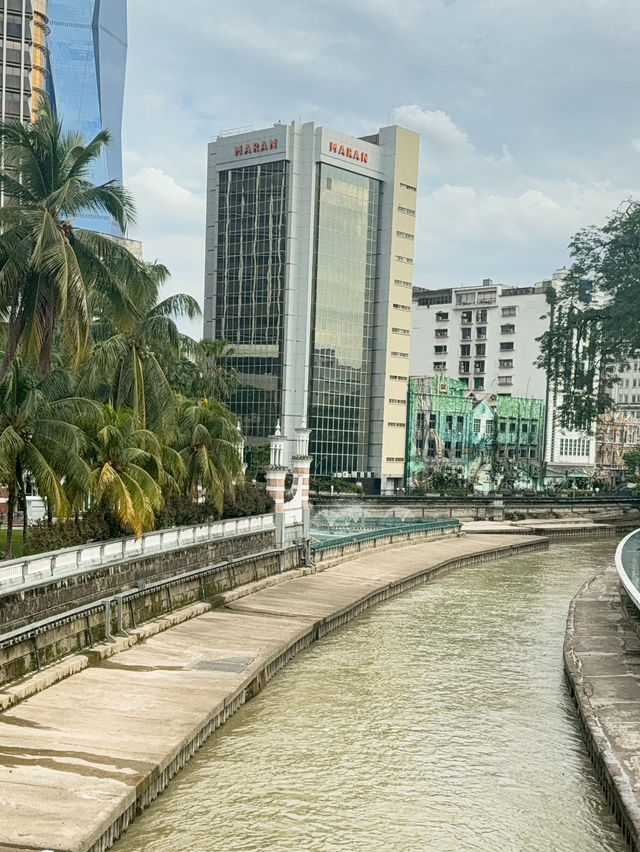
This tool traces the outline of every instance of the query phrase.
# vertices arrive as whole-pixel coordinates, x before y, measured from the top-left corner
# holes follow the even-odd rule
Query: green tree
[[[72,396],[72,378],[66,369],[56,368],[43,379],[18,358],[13,361],[10,371],[0,387],[0,478],[8,486],[7,557],[12,556],[12,538],[15,508],[18,501],[22,504],[24,515],[24,541],[27,541],[28,524],[26,492],[27,477],[60,519],[68,516],[70,505],[63,482],[86,498],[90,488],[89,469],[82,456],[86,443],[82,430],[72,422],[80,414],[86,415],[92,403]]]
[[[89,461],[91,468],[91,490],[98,504],[112,511],[122,526],[138,536],[154,528],[155,513],[163,507],[163,485],[167,484],[167,475],[163,465],[163,447],[157,436],[151,431],[139,428],[137,419],[131,411],[125,409],[115,410],[111,405],[103,405],[99,418],[87,428],[92,435]]]
[[[225,490],[242,472],[242,462],[239,454],[240,434],[236,426],[233,414],[221,401],[205,399],[199,402],[184,400],[178,415],[178,440],[175,446],[179,453],[186,471],[185,488],[192,499],[199,499],[202,494],[222,514]]]
[[[604,226],[582,229],[572,239],[569,246],[573,262],[566,278],[558,288],[547,291],[550,310],[550,328],[540,339],[541,353],[539,365],[545,367],[551,386],[562,392],[561,425],[589,429],[597,416],[614,405],[610,393],[616,372],[640,346],[640,202],[630,200],[621,205]]]
[[[240,374],[228,363],[233,354],[233,348],[229,342],[223,339],[215,340],[204,339],[189,349],[188,356],[169,362],[166,366],[168,380],[175,391],[185,396],[196,399],[213,398],[227,401],[240,386]]]
[[[53,339],[60,338],[76,364],[86,355],[91,322],[87,296],[92,290],[99,293],[117,310],[134,307],[125,285],[128,281],[145,275],[145,268],[126,249],[104,235],[75,228],[71,221],[81,213],[107,212],[124,232],[133,218],[133,205],[129,194],[113,181],[96,187],[90,180],[91,167],[111,138],[106,130],[87,143],[76,133],[63,133],[60,120],[54,116],[46,103],[42,103],[33,124],[26,126],[16,119],[0,123],[0,144],[4,166],[0,174],[0,190],[4,195],[4,204],[0,211],[0,316],[7,324],[7,342],[0,370],[0,382],[6,377],[21,346],[24,358],[37,364],[44,375],[50,370]]]
[[[640,477],[640,447],[638,447],[625,454],[623,458],[625,463],[626,470],[630,480],[638,480]]]
[[[179,332],[175,320],[183,316],[193,318],[200,315],[200,309],[195,299],[185,294],[171,295],[158,303],[159,289],[169,275],[164,265],[154,263],[145,265],[145,274],[128,280],[128,288],[136,308],[124,304],[119,312],[109,311],[109,305],[99,298],[96,309],[100,314],[93,327],[95,343],[92,353],[83,368],[81,387],[85,392],[95,394],[117,408],[130,408],[141,429],[148,428],[163,436],[167,435],[173,423],[175,411],[172,389],[166,375],[167,365],[179,361],[181,356],[192,351],[196,345],[194,341]]]

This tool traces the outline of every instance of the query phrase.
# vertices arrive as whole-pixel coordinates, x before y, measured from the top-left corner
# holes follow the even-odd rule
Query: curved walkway
[[[623,607],[620,594],[620,580],[615,567],[611,567],[584,585],[570,606],[564,650],[565,668],[571,691],[581,719],[589,752],[610,805],[632,849],[640,851],[640,638],[631,616]]]
[[[444,570],[513,553],[546,548],[549,542],[536,536],[495,536],[487,535],[438,540],[381,553],[371,552],[355,560],[254,593],[181,624],[43,691],[0,715],[0,850],[107,850],[136,815],[154,799],[206,738],[300,650],[365,609]]]

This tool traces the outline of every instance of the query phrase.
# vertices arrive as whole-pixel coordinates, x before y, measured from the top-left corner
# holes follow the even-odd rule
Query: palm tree
[[[221,514],[223,506],[224,492],[242,472],[242,460],[239,452],[241,437],[230,410],[221,401],[205,399],[199,402],[188,400],[183,401],[178,416],[178,440],[175,445],[186,469],[185,488],[193,500],[198,499],[202,489],[209,501],[213,503]]]
[[[121,525],[137,535],[154,528],[155,514],[163,505],[163,484],[171,484],[163,465],[163,448],[156,435],[148,430],[139,428],[138,421],[131,411],[125,409],[115,410],[111,405],[103,405],[99,420],[93,427],[92,449],[90,455],[92,493],[99,503],[114,513]]]
[[[53,341],[58,336],[64,342],[77,365],[86,354],[91,321],[87,295],[94,290],[111,303],[114,310],[123,311],[134,307],[126,286],[128,281],[146,277],[146,268],[130,252],[105,235],[74,228],[72,220],[83,212],[107,212],[124,232],[135,214],[129,193],[112,181],[96,187],[89,179],[91,167],[111,138],[104,129],[86,144],[77,133],[63,133],[60,121],[44,101],[39,107],[35,121],[29,127],[14,119],[0,122],[0,148],[2,155],[0,190],[3,194],[3,206],[0,210],[0,318],[7,323],[7,343],[0,367],[0,383],[7,375],[21,346],[25,359],[38,363],[42,375],[50,371]]]
[[[186,357],[170,361],[165,368],[169,382],[174,390],[184,396],[192,398],[214,398],[226,401],[236,392],[240,385],[240,373],[227,363],[234,353],[232,345],[225,339],[203,339],[191,346]]]
[[[68,370],[57,368],[44,378],[40,377],[17,357],[13,362],[9,373],[0,387],[0,479],[8,486],[7,557],[11,557],[14,516],[17,501],[22,502],[24,514],[23,536],[26,542],[28,527],[26,489],[27,478],[33,483],[50,508],[61,518],[67,517],[70,509],[64,484],[87,496],[90,488],[89,469],[82,456],[86,441],[82,430],[71,421],[80,415],[86,416],[93,403],[72,396],[72,378]]]
[[[145,276],[137,276],[127,282],[127,288],[136,307],[133,311],[127,305],[120,311],[108,313],[102,300],[96,300],[95,305],[101,316],[94,324],[93,332],[96,341],[91,355],[83,369],[82,388],[105,399],[117,409],[123,407],[131,409],[138,425],[143,429],[150,429],[164,436],[168,434],[175,414],[173,393],[166,376],[167,365],[176,361],[195,347],[195,341],[179,332],[175,319],[182,316],[193,318],[200,315],[200,309],[195,299],[185,294],[172,295],[158,303],[158,292],[169,273],[162,264],[145,264]]]

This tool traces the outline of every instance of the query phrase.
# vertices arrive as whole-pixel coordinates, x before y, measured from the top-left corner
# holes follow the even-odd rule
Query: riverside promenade
[[[640,850],[640,620],[623,606],[620,588],[620,577],[612,566],[584,585],[572,603],[569,611],[564,649],[565,671],[582,724],[588,749],[609,803],[632,850]]]
[[[139,812],[148,806],[213,731],[258,690],[298,652],[374,604],[413,587],[443,571],[512,554],[548,548],[548,541],[538,536],[481,535],[441,539],[381,552],[372,551],[317,573],[298,576],[241,597],[231,592],[226,605],[200,615],[81,671],[0,714],[0,850],[59,850],[81,852],[109,849]]]

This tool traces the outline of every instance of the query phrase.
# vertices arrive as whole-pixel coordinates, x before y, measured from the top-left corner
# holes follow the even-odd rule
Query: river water
[[[116,852],[300,851],[379,850],[454,852],[461,850],[563,852],[627,849],[594,777],[563,677],[562,648],[568,604],[583,582],[613,560],[614,544],[597,542],[553,546],[549,551],[459,570],[376,607],[301,654],[215,734],[149,810],[136,821],[115,848]],[[402,550],[388,554],[390,559],[402,559]]]

